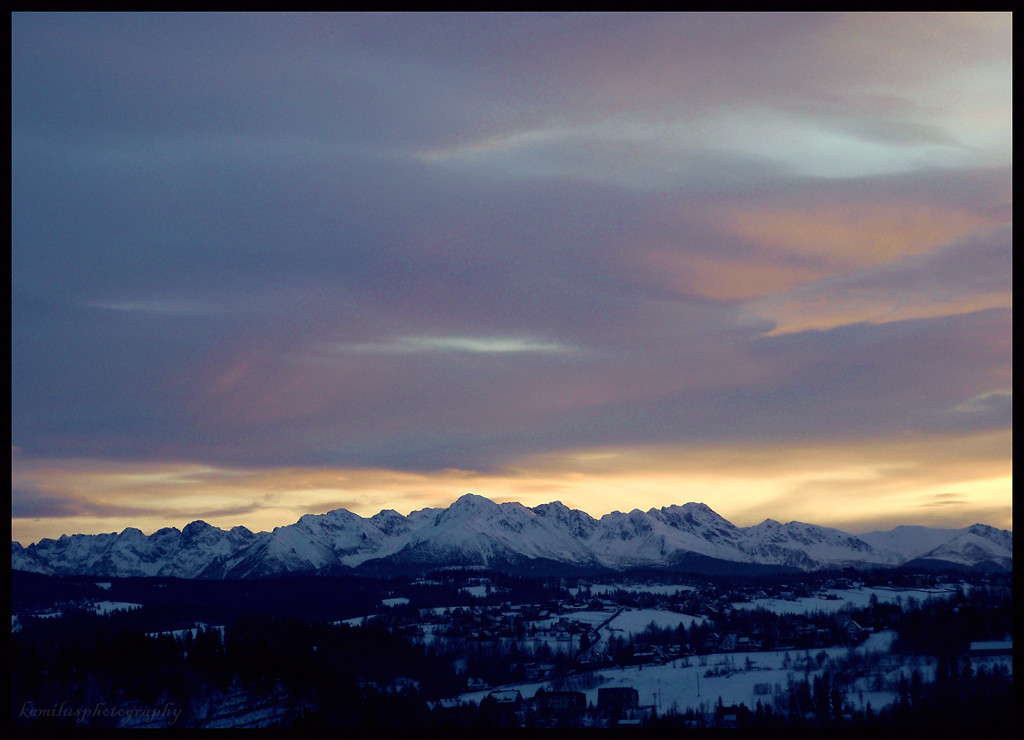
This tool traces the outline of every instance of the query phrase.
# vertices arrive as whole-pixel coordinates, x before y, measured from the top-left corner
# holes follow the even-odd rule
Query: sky
[[[594,515],[702,501],[738,526],[793,519],[861,533],[906,524],[959,528],[977,522],[1012,530],[1012,18],[1001,13],[137,14],[13,13],[12,26],[12,538],[24,544],[63,534],[180,527],[194,520],[264,531],[340,507],[364,516],[447,505],[466,492],[532,506],[556,500]]]

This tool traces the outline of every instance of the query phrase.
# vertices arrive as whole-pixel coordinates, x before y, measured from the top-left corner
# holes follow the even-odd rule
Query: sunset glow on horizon
[[[446,506],[465,493],[532,506],[557,501],[593,515],[702,502],[738,526],[797,520],[858,533],[907,525],[1012,527],[1012,19],[1010,13],[264,14],[14,13],[12,17],[12,538],[23,544],[73,534],[182,527],[194,520],[261,532],[340,507],[365,516]]]

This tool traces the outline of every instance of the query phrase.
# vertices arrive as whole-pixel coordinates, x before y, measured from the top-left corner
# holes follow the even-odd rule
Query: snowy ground
[[[85,605],[85,607],[101,615],[105,615],[118,611],[127,611],[134,608],[141,607],[140,604],[125,602],[113,601],[100,601]],[[64,616],[64,610],[59,609],[49,612],[41,612],[31,615],[37,618],[58,618]],[[17,615],[12,615],[12,632],[18,632],[21,628],[21,618]]]
[[[539,688],[581,691],[596,705],[598,688],[623,687],[637,688],[642,704],[655,706],[660,710],[713,709],[720,697],[724,705],[742,703],[752,709],[758,701],[766,705],[771,704],[776,694],[786,691],[789,681],[812,677],[831,661],[843,660],[852,652],[889,655],[894,632],[887,631],[874,634],[856,648],[836,647],[806,651],[740,652],[683,658],[665,664],[603,669],[557,680],[526,683],[502,687],[519,690],[525,699],[532,697]],[[733,604],[738,609],[762,608],[779,613],[837,612],[847,607],[867,607],[873,595],[882,603],[888,602],[950,598],[955,592],[953,588],[918,589],[897,589],[875,587],[824,591],[816,597],[792,599],[764,599]],[[909,677],[915,668],[929,681],[934,674],[934,666],[922,659],[911,663],[883,662],[874,674],[857,680],[848,700],[861,707],[870,703],[875,710],[893,702],[900,674]],[[631,609],[620,612],[604,630],[625,636],[638,634],[653,622],[661,628],[690,624],[703,618],[657,609]],[[580,611],[560,616],[595,625],[610,617],[610,612]],[[490,689],[462,694],[460,700],[478,702],[489,693]],[[1008,658],[988,658],[977,662],[1002,662],[1012,672],[1012,660]],[[548,641],[553,650],[570,650],[572,646],[565,642]],[[535,623],[539,630],[555,622],[557,618]],[[650,592],[651,586],[635,586],[633,590]],[[607,591],[621,586],[609,585]]]
[[[762,608],[771,612],[799,614],[819,611],[829,613],[839,611],[847,607],[862,608],[869,606],[871,597],[875,596],[879,603],[893,603],[899,601],[906,603],[911,599],[921,602],[931,599],[951,598],[956,594],[955,587],[944,587],[913,589],[897,589],[886,587],[863,587],[851,589],[824,589],[819,596],[787,600],[775,598],[732,603],[735,609],[751,609]]]
[[[674,628],[681,624],[688,628],[694,623],[704,621],[704,617],[688,615],[670,611],[655,609],[628,609],[617,616],[607,627],[613,632],[619,632],[624,637],[630,635],[637,635],[653,622],[659,629]],[[607,614],[602,615],[607,618]]]
[[[92,606],[98,614],[107,614],[118,611],[127,611],[136,608],[141,608],[142,605],[128,602],[102,601],[96,602]]]
[[[677,659],[666,664],[604,669],[551,682],[545,681],[502,686],[503,689],[518,689],[525,698],[531,698],[539,688],[580,691],[586,695],[588,704],[597,702],[599,688],[630,687],[637,689],[641,705],[654,706],[660,711],[674,710],[682,712],[689,708],[712,711],[720,697],[724,705],[743,703],[752,710],[758,701],[765,705],[771,704],[776,694],[786,692],[789,679],[798,680],[815,676],[824,652],[824,661],[842,659],[850,652],[888,654],[895,633],[886,631],[869,636],[866,642],[855,648],[839,647],[807,651],[731,653]],[[896,686],[901,674],[907,677],[917,668],[927,681],[933,676],[934,666],[923,660],[914,663],[883,665],[877,676],[867,676],[857,681],[848,697],[855,707],[864,707],[869,703],[876,711],[894,700]],[[459,700],[478,702],[489,694],[490,689],[462,694]],[[1012,670],[1011,658],[976,659],[976,665],[999,661]]]

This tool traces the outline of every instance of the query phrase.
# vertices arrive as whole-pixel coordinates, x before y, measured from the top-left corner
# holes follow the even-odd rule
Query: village
[[[778,667],[786,671],[822,668],[825,661],[865,643],[871,635],[891,636],[890,627],[907,606],[926,600],[962,598],[966,584],[948,576],[917,575],[867,586],[861,579],[839,576],[792,582],[665,584],[649,581],[596,584],[582,579],[562,584],[566,597],[538,603],[513,603],[502,584],[482,575],[464,579],[460,588],[478,603],[455,607],[416,607],[414,598],[395,596],[382,600],[387,610],[359,623],[385,625],[388,629],[448,654],[463,654],[459,670],[465,681],[465,693],[435,704],[434,711],[456,715],[471,704],[494,725],[624,726],[649,721],[657,712],[657,700],[645,698],[636,686],[609,684],[609,675],[677,669],[677,676],[694,674],[696,683],[726,679],[735,674]],[[693,719],[693,726],[734,726],[750,708],[741,703],[717,705]],[[763,682],[759,690],[767,701],[782,687]],[[412,586],[439,585],[420,581]],[[767,652],[772,660],[758,659]]]
[[[581,578],[518,578],[493,572],[461,569],[387,581],[282,581],[263,584],[294,595],[301,584],[310,601],[266,601],[282,613],[220,615],[226,602],[243,609],[239,584],[220,584],[221,603],[198,602],[177,617],[179,627],[153,629],[168,614],[168,601],[146,606],[116,599],[172,591],[176,584],[129,582],[93,582],[96,603],[70,599],[12,621],[12,634],[25,656],[43,649],[55,662],[45,680],[62,681],[61,653],[50,646],[70,634],[108,635],[92,647],[108,655],[111,644],[126,640],[166,664],[167,675],[207,676],[199,681],[216,701],[203,703],[203,693],[166,694],[188,708],[188,723],[205,726],[260,726],[268,722],[335,724],[391,704],[407,708],[408,720],[450,726],[592,727],[627,726],[721,727],[770,726],[781,720],[836,726],[902,721],[894,714],[909,685],[938,685],[949,665],[939,656],[945,652],[970,664],[973,683],[958,688],[965,697],[998,679],[998,691],[1012,680],[1011,586],[1008,574],[838,574],[740,581],[706,578],[620,577],[609,581]],[[332,599],[343,608],[342,619],[310,620],[287,614]],[[138,661],[108,663],[88,684],[101,686],[105,672],[130,675]],[[28,661],[20,681],[38,680],[34,661]],[[235,706],[277,706],[278,712],[229,710]],[[336,693],[341,675],[351,682],[346,694]]]
[[[516,604],[502,599],[502,589],[485,576],[468,579],[462,589],[477,596],[476,604],[446,608],[416,608],[407,596],[382,599],[387,610],[358,622],[386,624],[391,630],[426,642],[460,640],[479,643],[516,644],[521,652],[532,649],[542,656],[560,656],[558,663],[550,663],[549,671],[561,666],[589,667],[614,664],[658,663],[691,656],[766,650],[798,650],[858,643],[870,632],[886,626],[885,616],[895,610],[876,597],[860,599],[867,609],[857,609],[858,595],[864,594],[864,583],[846,578],[829,578],[812,588],[805,584],[723,586],[708,582],[697,586],[634,585],[592,586],[583,580],[569,588],[570,597],[541,603]],[[651,644],[626,640],[646,630],[657,632]],[[938,595],[950,590],[939,581],[919,585]],[[807,602],[817,603],[821,609],[808,609]]]

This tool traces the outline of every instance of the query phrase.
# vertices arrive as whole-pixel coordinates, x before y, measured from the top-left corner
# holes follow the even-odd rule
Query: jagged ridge
[[[621,570],[709,560],[810,570],[849,566],[896,566],[915,560],[941,561],[968,567],[986,566],[1012,570],[1012,533],[978,524],[962,529],[909,527],[857,536],[826,527],[796,522],[784,524],[768,519],[754,527],[738,528],[701,503],[607,514],[598,519],[555,502],[531,508],[515,502],[498,504],[480,496],[467,493],[447,508],[418,510],[406,517],[389,509],[366,519],[344,509],[301,517],[296,523],[256,534],[241,526],[226,531],[197,520],[181,530],[166,527],[148,536],[131,527],[118,534],[61,536],[24,547],[12,541],[12,569],[58,575],[89,575],[109,577],[162,576],[189,578],[241,578],[358,568],[377,573],[458,565],[522,569],[544,563],[551,567]]]

